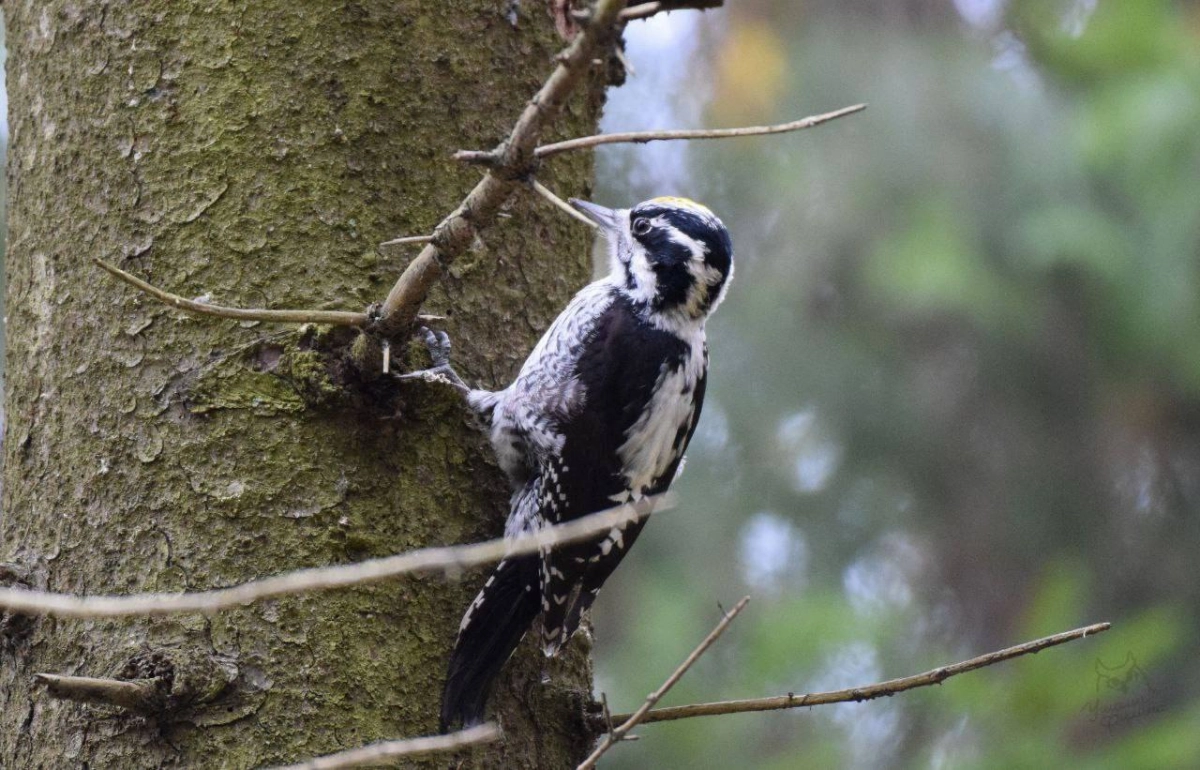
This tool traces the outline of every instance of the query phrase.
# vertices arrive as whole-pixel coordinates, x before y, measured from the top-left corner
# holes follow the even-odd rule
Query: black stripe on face
[[[672,236],[675,231],[692,239],[703,248],[705,264],[719,272],[719,279],[710,283],[705,293],[709,300],[701,310],[705,313],[719,294],[732,267],[732,244],[727,230],[718,220],[695,211],[648,202],[631,210],[631,236],[645,248],[656,276],[657,294],[654,304],[659,309],[686,303],[696,281],[687,268],[692,256],[691,248],[676,241]],[[642,235],[636,233],[638,219],[661,222]]]
[[[687,303],[689,291],[693,288],[694,279],[687,268],[686,261],[674,264],[669,264],[658,263],[653,265],[657,283],[657,292],[653,303],[655,308],[659,309],[681,305]]]
[[[651,220],[659,217],[681,232],[703,245],[706,249],[705,262],[727,276],[732,262],[732,243],[727,229],[717,220],[689,210],[655,204],[637,206],[631,213],[631,223],[642,216]],[[633,236],[653,254],[659,254],[664,241],[672,242],[667,233],[656,227],[644,236]],[[690,258],[690,251],[685,247],[680,247],[685,258]],[[676,252],[670,256],[678,256]]]
[[[669,229],[657,225],[648,233],[642,236],[635,236],[639,242],[645,247],[647,254],[656,270],[661,266],[671,266],[684,265],[692,258],[692,253],[689,247],[674,240]]]

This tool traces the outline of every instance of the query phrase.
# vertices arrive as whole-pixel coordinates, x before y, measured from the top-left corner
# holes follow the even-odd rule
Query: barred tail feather
[[[465,614],[451,659],[443,695],[440,722],[442,732],[459,723],[469,726],[483,722],[485,705],[493,682],[541,610],[541,591],[539,581],[539,557],[535,554],[507,559],[499,564]]]
[[[542,634],[542,647],[547,656],[556,655],[578,630],[584,613],[591,607],[603,585],[619,564],[638,537],[647,520],[642,518],[615,527],[604,537],[592,542],[554,552],[544,557],[543,574],[549,577],[543,589],[543,607],[545,611]]]

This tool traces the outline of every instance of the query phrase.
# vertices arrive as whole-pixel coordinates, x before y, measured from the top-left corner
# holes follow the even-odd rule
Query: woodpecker
[[[597,226],[608,243],[610,275],[585,287],[572,299],[531,352],[513,383],[499,392],[469,388],[449,365],[449,337],[423,329],[434,367],[402,376],[447,382],[464,394],[468,404],[490,424],[490,440],[513,491],[504,535],[514,537],[626,503],[637,503],[665,492],[675,478],[700,415],[705,393],[708,357],[704,323],[724,297],[733,273],[732,246],[727,228],[707,207],[684,198],[658,197],[626,209],[611,209],[575,199],[570,203]],[[643,517],[582,543],[560,546],[546,553],[514,556],[499,563],[463,616],[448,670],[441,710],[441,729],[481,722],[491,684],[538,615],[542,615],[541,646],[552,657],[571,638],[605,582],[633,544],[647,520]]]

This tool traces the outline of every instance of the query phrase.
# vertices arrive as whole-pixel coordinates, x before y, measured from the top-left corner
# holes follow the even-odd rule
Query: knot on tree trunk
[[[265,688],[247,681],[233,659],[206,652],[144,648],[133,655],[111,678],[75,676],[42,673],[34,675],[35,682],[46,687],[51,697],[92,705],[113,707],[168,723],[184,721],[199,724],[219,724],[241,717],[257,708],[265,694]]]

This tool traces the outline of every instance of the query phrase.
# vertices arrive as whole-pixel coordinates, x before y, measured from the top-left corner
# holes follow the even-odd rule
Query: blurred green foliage
[[[674,16],[675,31],[634,32],[629,54],[640,74],[613,99],[609,129],[628,128],[662,103],[653,123],[725,125],[782,121],[865,100],[868,112],[802,134],[692,145],[685,150],[613,147],[602,154],[601,199],[622,203],[655,194],[683,194],[711,204],[733,231],[739,267],[730,296],[710,325],[712,372],[708,403],[680,485],[681,505],[652,523],[597,605],[598,687],[616,710],[634,706],[663,679],[717,618],[716,604],[754,595],[747,612],[667,699],[670,704],[831,689],[905,675],[1101,619],[1114,622],[1113,631],[883,701],[645,726],[640,741],[613,749],[607,767],[1013,767],[1200,768],[1200,388],[1200,5],[1162,0],[1013,0],[1005,2],[746,0],[696,22]]]

